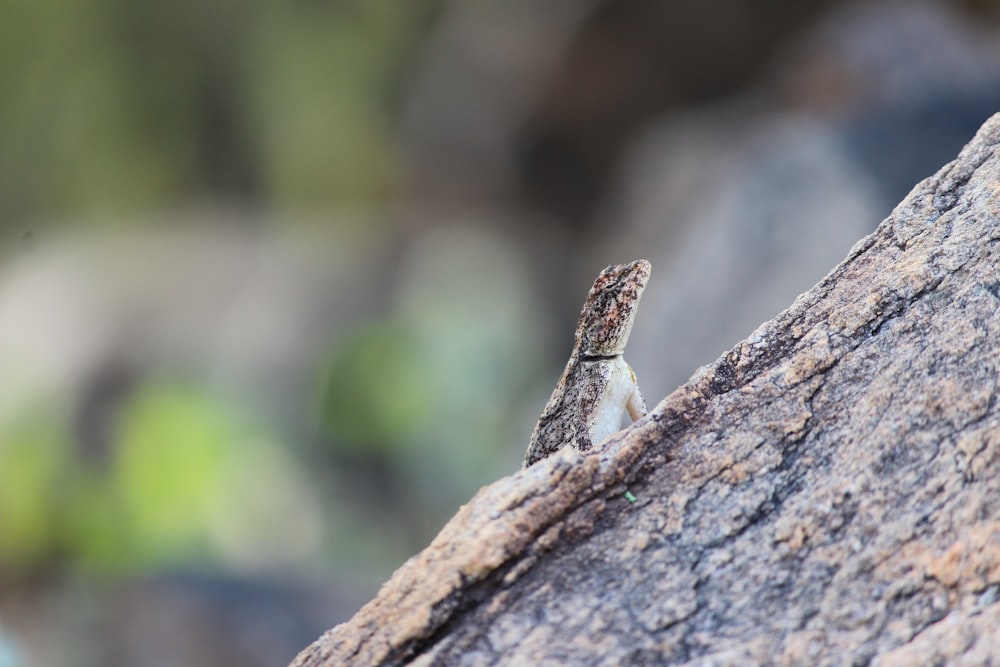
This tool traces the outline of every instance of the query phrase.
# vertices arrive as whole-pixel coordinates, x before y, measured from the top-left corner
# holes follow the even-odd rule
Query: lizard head
[[[589,293],[584,305],[576,331],[577,349],[582,357],[598,357],[619,355],[623,353],[633,326],[639,300],[651,274],[651,263],[641,259],[629,263],[609,266],[600,273]]]

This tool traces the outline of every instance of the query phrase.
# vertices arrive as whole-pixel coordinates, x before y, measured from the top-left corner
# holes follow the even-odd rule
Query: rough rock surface
[[[485,488],[463,507],[426,550],[407,561],[352,620],[329,631],[299,655],[293,665],[680,664],[743,665],[756,663],[828,665],[995,664],[1000,661],[1000,411],[997,396],[1000,337],[1000,119],[999,114],[988,121],[955,161],[918,185],[873,234],[860,241],[834,271],[782,313],[661,402],[648,416],[587,457],[567,450]]]

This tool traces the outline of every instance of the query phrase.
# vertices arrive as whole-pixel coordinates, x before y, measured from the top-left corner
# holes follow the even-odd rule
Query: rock
[[[991,118],[956,160],[923,182],[819,284],[656,406],[650,414],[587,457],[568,449],[481,490],[422,552],[403,565],[354,619],[329,631],[299,655],[293,665],[470,664],[910,664],[920,662],[986,664],[1000,660],[997,619],[1000,615],[1000,406],[996,397],[1000,352],[1000,117]]]

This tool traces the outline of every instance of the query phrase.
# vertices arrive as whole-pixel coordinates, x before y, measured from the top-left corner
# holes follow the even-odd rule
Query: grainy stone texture
[[[859,242],[833,272],[782,313],[661,402],[644,418],[588,457],[569,449],[481,490],[424,550],[405,564],[352,620],[329,631],[299,655],[293,665],[691,664],[695,665],[1000,664],[1000,407],[996,399],[1000,350],[1000,126],[1000,114],[989,120],[956,160],[917,186],[873,234]]]

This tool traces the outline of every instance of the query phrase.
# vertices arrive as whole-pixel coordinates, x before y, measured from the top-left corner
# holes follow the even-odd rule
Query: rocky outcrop
[[[989,120],[957,159],[923,182],[819,284],[656,406],[649,415],[586,457],[568,449],[485,488],[462,508],[427,548],[402,566],[355,618],[329,631],[299,655],[293,665],[678,664],[990,664],[1000,661],[1000,411],[997,399],[1000,344],[1000,123],[999,114]]]

